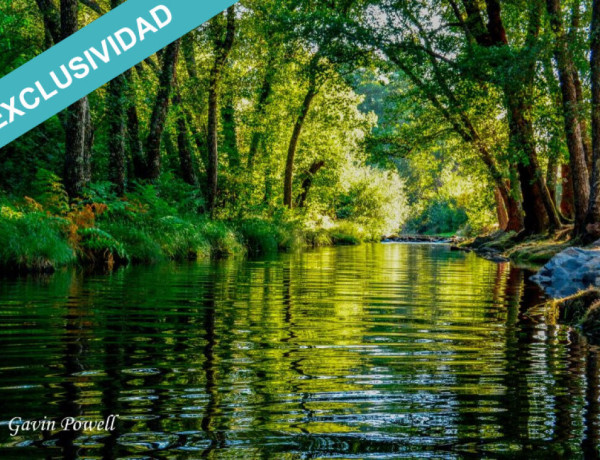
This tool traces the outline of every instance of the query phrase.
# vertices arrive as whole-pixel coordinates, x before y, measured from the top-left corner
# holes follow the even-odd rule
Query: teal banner
[[[158,51],[237,2],[232,0],[128,0],[121,5],[0,80],[0,147],[4,146]]]

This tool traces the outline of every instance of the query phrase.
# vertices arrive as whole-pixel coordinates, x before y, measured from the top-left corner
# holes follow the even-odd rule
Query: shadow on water
[[[393,457],[523,457],[530,458],[599,457],[599,352],[571,328],[528,316],[528,310],[544,301],[541,292],[528,281],[529,274],[506,264],[495,264],[437,245],[366,245],[283,255],[275,259],[127,268],[112,274],[64,272],[51,277],[9,279],[0,285],[0,344],[3,356],[0,366],[0,453],[5,457],[148,457],[233,458]],[[59,420],[67,416],[99,420],[113,414],[120,416],[114,432],[52,431],[9,435],[8,422],[11,418]]]

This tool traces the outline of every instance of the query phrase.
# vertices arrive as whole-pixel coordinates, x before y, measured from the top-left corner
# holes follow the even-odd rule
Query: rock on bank
[[[580,291],[585,290],[591,287],[600,287],[600,248],[597,242],[595,247],[590,249],[574,248],[570,248],[563,251],[558,254],[547,263],[532,279],[541,286],[548,295],[556,299],[570,296]]]

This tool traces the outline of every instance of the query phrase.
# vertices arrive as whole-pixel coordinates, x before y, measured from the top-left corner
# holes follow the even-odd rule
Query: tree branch
[[[80,4],[81,3],[91,9],[99,15],[101,16],[105,14],[106,13],[98,3],[94,0],[80,0]]]

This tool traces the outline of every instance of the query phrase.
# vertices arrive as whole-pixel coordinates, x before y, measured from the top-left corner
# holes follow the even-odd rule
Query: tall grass
[[[37,212],[24,214],[20,213],[10,216],[7,211],[0,213],[0,271],[52,271],[58,268],[72,263],[76,260],[75,251],[68,243],[63,230],[66,223],[62,220]]]
[[[123,199],[115,196],[109,183],[96,183],[88,190],[83,198],[74,203],[68,203],[64,189],[55,175],[43,171],[38,174],[33,189],[34,197],[19,201],[0,198],[0,269],[26,271],[51,271],[68,264],[97,265],[102,264],[111,267],[128,263],[154,263],[166,260],[194,260],[212,257],[226,257],[239,254],[266,255],[304,245],[319,246],[334,244],[355,244],[372,239],[373,235],[358,224],[343,220],[328,223],[311,222],[282,208],[268,217],[255,216],[234,220],[212,220],[198,211],[204,205],[196,190],[184,184],[168,185],[137,184]]]

